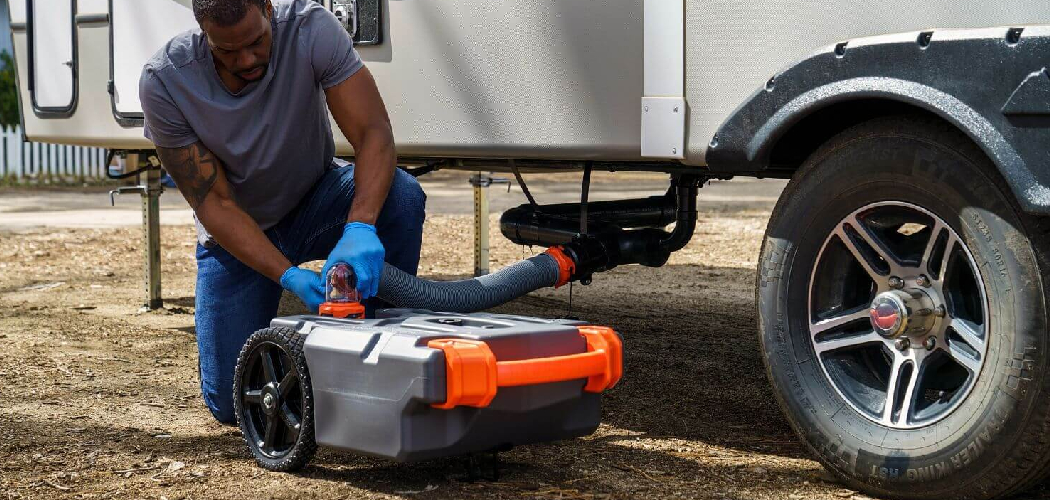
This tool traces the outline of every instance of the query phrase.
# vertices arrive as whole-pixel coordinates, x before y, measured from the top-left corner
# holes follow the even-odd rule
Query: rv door
[[[139,79],[143,66],[152,55],[177,34],[198,26],[193,16],[191,0],[110,0],[111,97],[114,116],[123,127],[142,126],[142,111],[138,91]]]
[[[76,106],[77,90],[76,74],[77,66],[74,20],[76,0],[27,0],[27,32],[29,43],[29,89],[34,113],[43,118],[58,118],[71,116]]]

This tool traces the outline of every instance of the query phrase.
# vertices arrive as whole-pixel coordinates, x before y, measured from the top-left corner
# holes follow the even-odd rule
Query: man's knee
[[[227,425],[236,422],[234,406],[233,402],[232,385],[229,381],[216,381],[213,387],[208,387],[213,384],[202,384],[202,396],[206,405],[216,420]]]

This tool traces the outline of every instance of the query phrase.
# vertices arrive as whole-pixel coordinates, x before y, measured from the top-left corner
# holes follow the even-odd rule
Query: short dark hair
[[[271,0],[193,0],[192,4],[194,16],[199,24],[203,24],[204,20],[209,20],[219,26],[225,27],[234,25],[241,21],[247,13],[250,6],[255,6],[265,13],[265,6]]]

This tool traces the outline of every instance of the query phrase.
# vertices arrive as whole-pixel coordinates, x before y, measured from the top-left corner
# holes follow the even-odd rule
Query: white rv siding
[[[413,156],[626,160],[641,159],[641,119],[638,106],[643,95],[643,0],[536,0],[528,2],[493,2],[489,0],[403,0],[384,2],[384,43],[359,50],[377,80],[392,118],[399,154]],[[703,165],[706,148],[719,124],[774,73],[818,48],[849,38],[938,27],[950,28],[1050,23],[1050,2],[1029,0],[990,2],[979,0],[934,0],[926,3],[897,0],[798,1],[685,0],[686,163]],[[69,119],[40,119],[29,107],[26,32],[14,33],[26,132],[31,140],[121,148],[151,148],[138,127],[124,128],[115,122],[109,92],[109,27],[96,25],[79,26],[79,103]],[[153,14],[117,38],[142,43],[133,52],[150,53],[164,42],[148,33],[170,33],[194,25],[186,16],[178,22]],[[108,0],[78,0],[80,14],[108,12]],[[12,22],[25,22],[24,1],[10,3]],[[159,1],[186,8],[191,0],[135,0],[136,6]],[[337,133],[339,153],[351,153],[348,143]],[[132,78],[124,78],[122,94],[128,95]],[[127,111],[135,104],[125,100],[120,106]],[[134,67],[122,69],[129,75],[138,71]]]
[[[816,50],[851,38],[938,28],[968,28],[1050,23],[1050,2],[1043,0],[935,0],[923,2],[904,0],[774,0],[754,1],[732,0],[686,0],[686,97],[689,107],[687,163],[701,165],[708,145],[717,129],[730,113],[778,71]]]

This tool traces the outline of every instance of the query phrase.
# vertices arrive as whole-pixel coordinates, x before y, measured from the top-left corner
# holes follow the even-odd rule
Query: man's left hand
[[[375,225],[359,222],[350,222],[345,225],[342,236],[329,255],[321,273],[322,279],[327,280],[328,272],[331,267],[338,263],[345,263],[351,266],[356,276],[356,287],[363,300],[377,295],[385,257],[385,250],[377,235]]]

